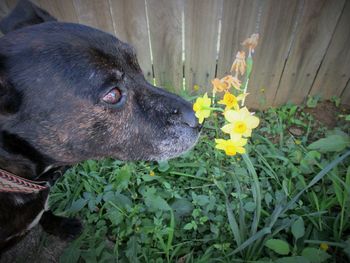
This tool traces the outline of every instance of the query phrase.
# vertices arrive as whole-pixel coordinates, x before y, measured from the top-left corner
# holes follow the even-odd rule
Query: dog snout
[[[186,105],[182,106],[184,107],[174,109],[173,113],[176,114],[178,114],[180,117],[182,122],[192,128],[196,129],[200,129],[201,127],[201,125],[199,123],[191,106],[191,104]]]
[[[150,98],[159,98],[164,106],[163,110],[173,116],[177,121],[190,127],[194,129],[200,130],[202,126],[198,121],[197,116],[196,118],[195,113],[193,110],[193,105],[185,100],[179,96],[169,92],[164,89],[159,88],[148,84],[147,89],[142,90],[147,93]],[[145,93],[142,93],[144,97]],[[140,100],[143,101],[145,100]]]

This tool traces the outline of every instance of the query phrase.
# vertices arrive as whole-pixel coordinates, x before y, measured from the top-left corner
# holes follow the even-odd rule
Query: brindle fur
[[[46,180],[52,185],[67,167],[84,160],[111,157],[122,160],[157,160],[175,157],[193,146],[197,139],[200,128],[189,103],[177,96],[159,88],[153,86],[146,81],[138,64],[135,52],[131,46],[104,32],[82,25],[58,22],[51,16],[28,1],[21,1],[13,12],[0,23],[1,30],[6,34],[0,40],[0,168],[32,180]],[[48,191],[44,191],[37,194],[18,194],[0,193],[0,250],[20,238],[27,232],[33,221],[43,210],[47,201]],[[40,222],[48,232],[67,238],[76,236],[81,230],[81,224],[76,220],[54,216],[49,210],[43,214]],[[126,102],[121,106],[108,105],[100,99],[115,86],[126,92]]]

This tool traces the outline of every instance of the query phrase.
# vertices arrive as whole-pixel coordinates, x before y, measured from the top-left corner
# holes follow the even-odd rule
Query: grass
[[[85,222],[85,229],[82,235],[68,246],[61,258],[62,262],[255,262],[347,262],[350,258],[350,199],[349,122],[331,131],[316,121],[300,107],[292,104],[257,113],[262,121],[261,125],[254,133],[245,156],[229,157],[213,148],[219,125],[215,115],[207,121],[201,139],[194,149],[178,158],[167,162],[124,162],[108,159],[97,161],[89,160],[70,169],[56,185],[50,197],[51,205],[57,214],[80,217]],[[290,127],[299,129],[301,134],[296,135],[290,131]]]

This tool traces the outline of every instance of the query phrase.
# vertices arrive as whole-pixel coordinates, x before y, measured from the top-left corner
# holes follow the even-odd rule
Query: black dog
[[[82,25],[58,22],[46,12],[27,1],[21,1],[10,15],[1,22],[0,27],[5,34],[0,41],[0,167],[4,174],[9,172],[19,177],[37,181],[43,181],[52,185],[68,166],[89,159],[99,159],[105,157],[111,157],[122,160],[155,160],[171,158],[177,156],[194,145],[198,137],[200,127],[190,104],[181,98],[149,84],[145,80],[137,61],[135,52],[131,46],[104,32]],[[74,237],[82,230],[79,220],[55,216],[46,208],[49,190],[47,186],[41,187],[33,193],[12,193],[0,190],[0,249],[14,243],[39,222],[47,232],[66,237]]]

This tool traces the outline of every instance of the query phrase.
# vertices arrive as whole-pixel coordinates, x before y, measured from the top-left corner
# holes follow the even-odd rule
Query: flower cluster
[[[223,113],[226,123],[220,130],[229,135],[229,139],[215,139],[216,144],[216,148],[225,151],[226,154],[232,156],[238,153],[242,154],[246,152],[244,147],[247,143],[247,139],[251,136],[252,130],[259,125],[259,119],[255,116],[244,106],[244,102],[247,95],[247,88],[252,67],[252,57],[255,48],[258,42],[259,34],[254,34],[249,38],[247,39],[241,44],[248,49],[248,55],[247,59],[245,51],[239,51],[231,67],[231,73],[234,75],[228,75],[220,79],[216,78],[212,80],[213,90],[213,97],[209,98],[207,93],[197,99],[193,106],[196,116],[201,124],[204,122],[204,119],[209,117],[212,111],[219,111]],[[216,93],[224,93],[222,99],[216,102]],[[224,109],[217,107],[213,107],[216,103],[220,105],[225,105]],[[244,80],[243,85],[239,78],[241,77]]]

